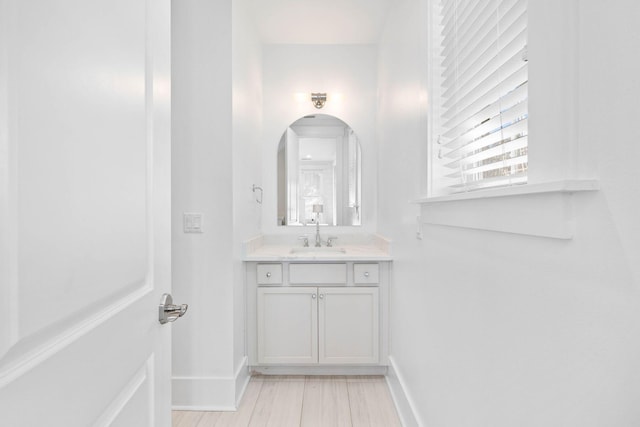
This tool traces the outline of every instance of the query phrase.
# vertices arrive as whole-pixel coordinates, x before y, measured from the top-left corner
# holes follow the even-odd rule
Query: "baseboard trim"
[[[201,376],[187,377],[173,376],[172,381],[172,410],[200,411],[236,411],[240,401],[246,389],[250,379],[250,373],[247,365],[248,361],[246,355],[240,362],[233,377],[209,377]]]
[[[179,411],[186,411],[209,412],[213,411],[216,412],[233,412],[237,410],[235,407],[225,407],[214,405],[213,406],[207,405],[203,406],[193,405],[172,405],[172,410]]]
[[[235,389],[236,381],[235,377],[192,377],[172,377],[172,409],[177,410],[208,411],[236,411],[236,406],[235,398],[236,394]]]
[[[251,373],[266,375],[387,375],[387,366],[355,366],[351,367],[339,366],[252,366],[248,368]]]
[[[235,374],[235,386],[236,394],[235,398],[236,408],[238,408],[241,400],[245,392],[250,381],[251,377],[248,365],[248,358],[245,356],[242,360]]]
[[[420,427],[425,425],[420,420],[415,409],[415,405],[408,392],[403,377],[396,364],[394,359],[391,355],[389,358],[389,367],[386,379],[390,391],[403,427]]]

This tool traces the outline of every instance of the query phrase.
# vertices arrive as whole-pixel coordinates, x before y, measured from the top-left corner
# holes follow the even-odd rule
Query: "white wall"
[[[261,47],[250,18],[249,4],[245,1],[233,1],[232,77],[233,83],[232,103],[233,137],[233,258],[234,280],[234,371],[237,375],[236,398],[240,395],[248,377],[246,365],[245,330],[245,312],[244,271],[241,257],[242,253],[242,242],[261,234],[261,220],[262,206],[255,201],[263,196],[259,192],[252,192],[252,185],[261,186],[262,180],[262,146],[261,142],[262,118],[262,56]]]
[[[229,248],[234,248],[234,205],[232,180],[234,176],[232,158],[232,70],[231,41],[232,11],[231,2],[210,2],[202,0],[183,0],[172,4],[172,151],[173,243],[172,260],[174,301],[190,305],[188,314],[173,325],[173,402],[176,407],[229,408],[235,405],[234,348],[234,282],[233,255]],[[203,234],[182,234],[182,212],[203,212]]]
[[[377,50],[375,45],[263,45],[263,130],[262,134],[263,160],[262,166],[265,197],[262,214],[262,229],[265,234],[288,234],[297,235],[305,233],[300,227],[276,227],[277,211],[277,148],[282,135],[290,124],[305,115],[321,113],[336,116],[351,126],[358,136],[362,148],[363,160],[363,202],[363,227],[356,227],[357,231],[375,231],[377,227],[376,221],[377,173],[377,145],[375,140],[377,85]],[[327,92],[329,98],[324,108],[318,111],[310,101],[310,92]],[[352,227],[333,227],[331,233],[354,232]]]
[[[557,88],[537,94],[535,110],[558,110],[567,114],[568,120],[542,123],[545,112],[532,117],[531,145],[535,144],[531,167],[536,181],[572,175],[598,177],[602,188],[599,192],[574,195],[575,238],[564,240],[424,224],[424,241],[415,240],[417,207],[406,202],[419,196],[426,128],[425,66],[424,53],[426,0],[406,0],[395,6],[381,44],[379,63],[379,230],[393,240],[395,261],[391,300],[391,352],[395,370],[400,375],[419,424],[427,426],[640,426],[640,343],[637,338],[640,331],[640,227],[637,220],[640,175],[635,160],[640,154],[640,130],[633,124],[638,110],[640,63],[630,52],[640,52],[639,30],[640,6],[631,0],[614,3],[565,1],[556,15],[556,1],[530,2],[530,63],[537,55],[557,58],[573,68],[554,72],[547,60],[531,65],[539,86]],[[541,164],[555,149],[571,164],[564,168],[552,161]],[[546,213],[534,210],[521,221],[534,221]],[[459,202],[456,206],[473,211],[475,202]],[[566,58],[560,56],[554,39],[565,49]],[[575,83],[569,88],[549,79]],[[569,136],[567,143],[558,134]]]

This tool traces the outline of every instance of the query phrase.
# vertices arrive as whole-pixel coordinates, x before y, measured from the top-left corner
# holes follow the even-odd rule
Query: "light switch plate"
[[[183,215],[183,229],[184,233],[203,233],[203,213],[189,213],[185,212]]]

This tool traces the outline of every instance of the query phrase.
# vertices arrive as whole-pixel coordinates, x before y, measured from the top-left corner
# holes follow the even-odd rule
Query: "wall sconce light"
[[[325,93],[311,93],[311,100],[315,108],[319,109],[323,108],[327,98],[327,94]]]

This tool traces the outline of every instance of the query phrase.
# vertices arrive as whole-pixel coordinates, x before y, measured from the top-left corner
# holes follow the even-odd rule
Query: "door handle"
[[[173,322],[184,315],[187,312],[188,306],[187,304],[174,305],[173,303],[172,296],[168,293],[163,294],[161,302],[159,306],[159,321],[161,324],[165,324],[169,322]]]

